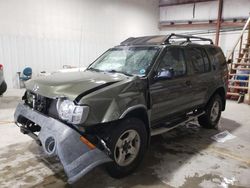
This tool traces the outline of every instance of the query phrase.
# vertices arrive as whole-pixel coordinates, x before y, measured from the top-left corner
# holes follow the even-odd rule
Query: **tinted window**
[[[211,62],[218,68],[221,65],[225,65],[226,63],[226,61],[223,53],[220,48],[215,48],[215,47],[213,48],[207,48],[207,52],[208,51]]]
[[[204,62],[204,68],[205,70],[203,71],[207,72],[210,71],[210,61],[209,61],[207,53],[206,54],[205,50],[202,49],[203,56]]]
[[[172,70],[173,74],[174,77],[178,77],[184,75],[186,72],[186,66],[183,53],[183,50],[179,48],[168,48],[162,59],[160,64],[158,68],[158,71],[164,69],[168,70]]]
[[[210,62],[208,56],[206,52],[203,48],[188,48],[187,51],[187,56],[188,56],[193,68],[195,73],[200,73],[209,72],[211,70],[210,66]]]
[[[187,56],[188,56],[190,60],[195,73],[204,73],[205,71],[204,61],[203,58],[203,54],[201,50],[202,49],[194,48],[188,48],[187,51]]]

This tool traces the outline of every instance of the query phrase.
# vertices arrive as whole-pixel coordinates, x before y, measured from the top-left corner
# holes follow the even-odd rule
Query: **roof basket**
[[[183,35],[177,34],[171,33],[173,34],[170,34],[164,42],[164,44],[170,44],[170,40],[173,39],[186,39],[186,42],[199,41],[206,41],[211,43],[209,44],[213,44],[213,43],[212,39],[205,38],[193,36],[187,35]]]

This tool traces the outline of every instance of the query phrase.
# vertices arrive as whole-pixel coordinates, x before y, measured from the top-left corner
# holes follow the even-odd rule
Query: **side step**
[[[187,113],[187,117],[180,122],[176,122],[176,124],[174,124],[170,122],[171,123],[166,123],[161,126],[162,127],[155,128],[151,128],[151,136],[153,136],[157,135],[162,134],[171,130],[179,126],[184,125],[189,122],[194,120],[205,113],[204,110],[203,112],[199,112],[188,114]]]

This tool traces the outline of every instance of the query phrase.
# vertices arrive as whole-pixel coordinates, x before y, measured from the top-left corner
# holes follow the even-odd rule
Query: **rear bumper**
[[[85,144],[80,140],[81,135],[76,131],[71,128],[67,125],[55,119],[46,116],[38,112],[33,110],[29,107],[25,105],[20,103],[17,107],[14,116],[16,123],[21,123],[20,119],[23,118],[27,119],[33,122],[41,127],[40,133],[36,136],[33,132],[25,132],[24,126],[21,126],[21,130],[36,140],[41,143],[42,146],[45,153],[50,156],[58,156],[61,162],[68,177],[68,183],[74,183],[91,170],[95,167],[103,163],[110,162],[111,160],[106,154],[97,148],[91,149]]]

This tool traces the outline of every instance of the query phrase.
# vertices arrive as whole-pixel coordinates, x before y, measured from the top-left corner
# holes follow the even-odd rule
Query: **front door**
[[[150,84],[150,91],[152,106],[151,116],[151,120],[153,124],[162,121],[169,116],[174,114],[177,112],[183,112],[190,108],[191,99],[192,95],[191,88],[192,90],[192,84],[189,79],[187,67],[184,56],[184,52],[182,48],[178,47],[168,47],[165,51],[156,69],[156,74]]]

